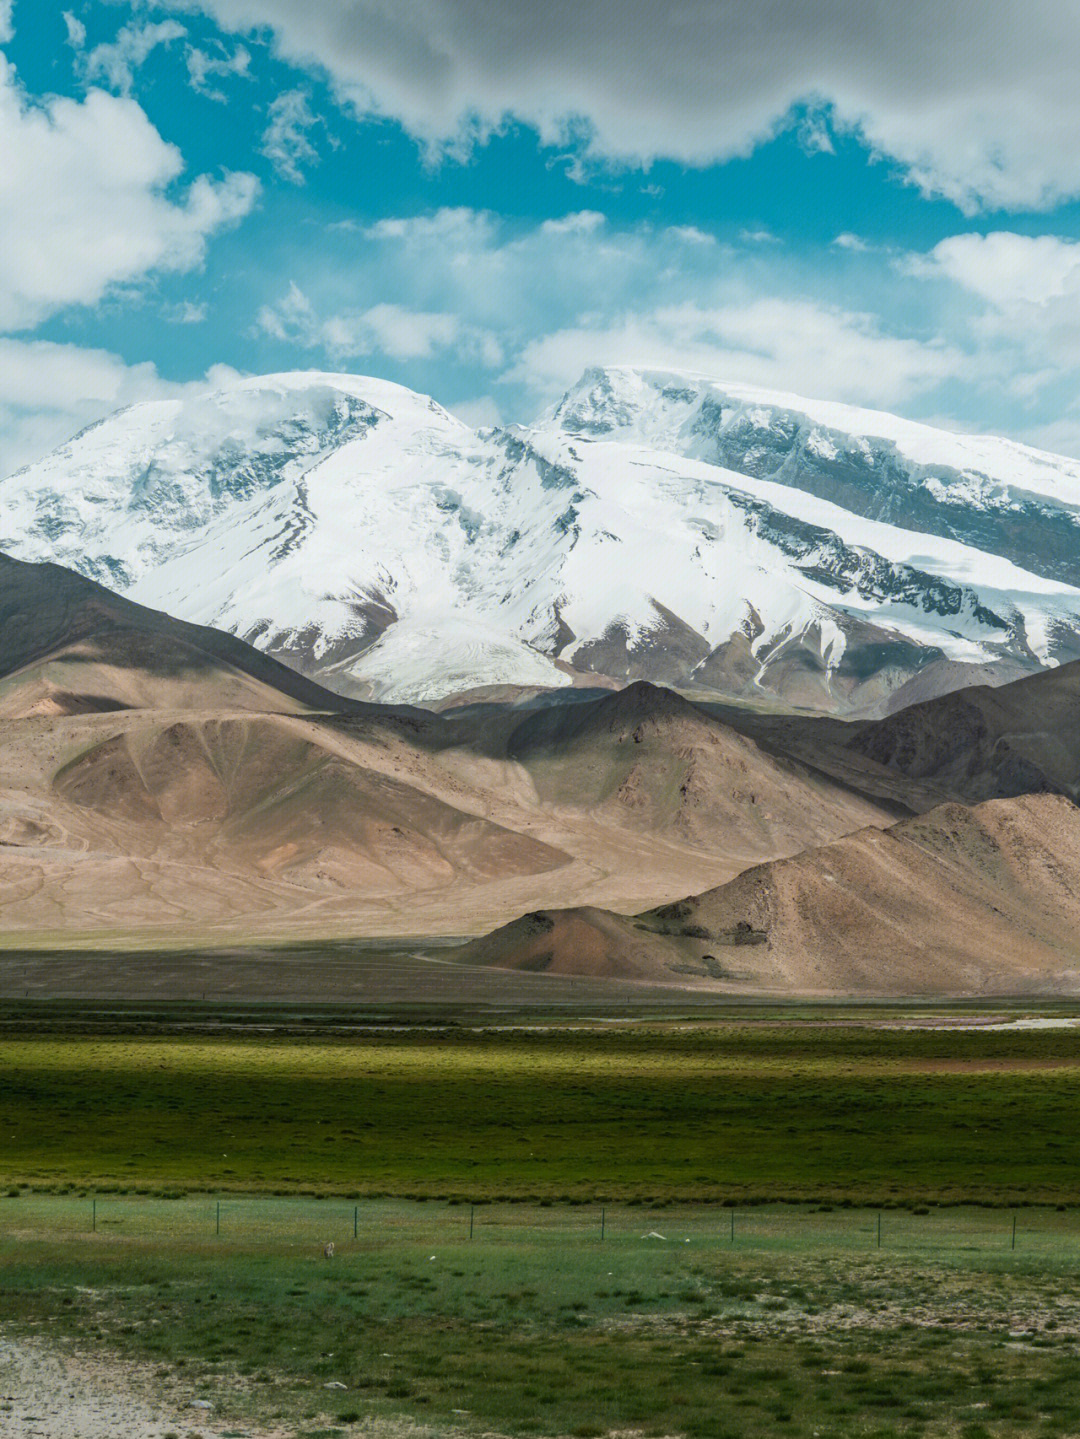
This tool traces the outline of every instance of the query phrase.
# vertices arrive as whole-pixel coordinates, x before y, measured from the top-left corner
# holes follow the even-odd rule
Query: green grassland
[[[602,1242],[595,1213],[567,1207],[483,1206],[470,1242],[467,1209],[441,1204],[372,1200],[359,1205],[358,1239],[352,1239],[352,1205],[294,1199],[226,1202],[220,1236],[215,1234],[216,1204],[199,1200],[98,1199],[98,1233],[89,1234],[87,1200],[27,1195],[0,1201],[0,1320],[6,1331],[65,1341],[151,1366],[161,1391],[184,1405],[192,1396],[212,1402],[214,1432],[274,1432],[294,1436],[495,1434],[597,1436],[615,1433],[712,1439],[859,1435],[890,1439],[1051,1439],[1080,1430],[1080,1302],[1074,1278],[1080,1257],[1080,1221],[1075,1211],[1024,1211],[1014,1250],[1010,1216],[981,1208],[886,1213],[881,1249],[872,1211],[771,1206],[737,1213],[734,1245],[727,1212],[708,1207],[612,1208]],[[324,1260],[321,1241],[337,1235],[337,1255]]]
[[[1080,1031],[1070,1030],[1002,1032],[882,1029],[873,1025],[757,1021],[497,1030],[454,1029],[302,1039],[261,1036],[29,1036],[0,1038],[0,1178],[8,1188],[283,1193],[476,1199],[765,1201],[822,1199],[879,1204],[909,1202],[1059,1203],[1080,1200]]]

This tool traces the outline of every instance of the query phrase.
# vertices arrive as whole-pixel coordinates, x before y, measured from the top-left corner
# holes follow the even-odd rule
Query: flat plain
[[[880,1239],[875,1211],[780,1205],[728,1212],[703,1206],[611,1207],[602,1239],[598,1211],[564,1206],[482,1206],[474,1218],[467,1207],[397,1201],[228,1200],[218,1221],[216,1200],[99,1199],[95,1234],[84,1198],[25,1196],[0,1201],[0,1310],[7,1339],[71,1355],[113,1389],[126,1383],[156,1423],[124,1434],[287,1436],[291,1439],[457,1435],[685,1435],[692,1439],[873,1435],[880,1439],[1042,1439],[1075,1433],[1080,1421],[1080,1305],[1073,1280],[1080,1257],[1080,1211],[1023,1210],[1014,1244],[1010,1215],[972,1208],[886,1211]],[[43,1404],[6,1383],[6,1413],[15,1430]],[[337,1240],[332,1261],[322,1255],[328,1238]]]
[[[0,1177],[7,1185],[54,1189],[292,1193],[471,1199],[807,1200],[1055,1203],[1076,1200],[1080,1137],[1074,1122],[1080,1097],[1080,1030],[909,1025],[899,1013],[860,1021],[818,1015],[807,1005],[802,1019],[782,1012],[712,1021],[687,1016],[631,1023],[562,1018],[527,1024],[445,1022],[425,1028],[373,1023],[347,1034],[275,1035],[269,1016],[231,1033],[10,1033],[0,1039],[5,1092]]]
[[[40,1005],[24,1000],[3,1010],[0,1175],[1,1422],[54,1435],[109,1433],[75,1427],[71,1409],[43,1416],[39,1381],[18,1379],[50,1363],[110,1404],[152,1417],[131,1435],[295,1439],[630,1435],[754,1439],[776,1434],[921,1439],[1052,1439],[1080,1428],[1079,1185],[1080,1034],[1074,1006],[929,1008],[760,1005],[720,1012],[478,1014],[284,1006]]]

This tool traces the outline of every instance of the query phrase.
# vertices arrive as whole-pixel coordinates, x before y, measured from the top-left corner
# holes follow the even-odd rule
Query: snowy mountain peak
[[[23,559],[52,559],[181,618],[230,630],[346,694],[426,701],[480,685],[563,685],[591,675],[650,680],[766,702],[861,713],[973,679],[1006,679],[1080,654],[1080,465],[1002,441],[953,435],[889,416],[764,392],[678,372],[615,368],[590,371],[533,427],[474,432],[428,397],[378,379],[313,372],[237,379],[182,399],[132,406],[83,432],[47,458],[0,483],[0,547]]]
[[[839,505],[863,517],[962,542],[1008,558],[1039,575],[1080,585],[1080,463],[995,437],[956,434],[876,411],[721,382],[688,372],[609,368],[589,370],[540,424],[542,429],[593,439],[601,438],[663,450],[792,487]]]

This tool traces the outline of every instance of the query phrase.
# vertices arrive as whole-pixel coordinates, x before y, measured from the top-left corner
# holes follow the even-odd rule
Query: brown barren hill
[[[976,686],[904,709],[883,720],[862,726],[847,746],[852,752],[913,780],[929,780],[969,803],[991,798],[1046,791],[1080,798],[1080,662],[1073,663],[999,687]]]
[[[541,801],[562,811],[583,810],[609,825],[639,830],[725,855],[735,870],[755,860],[789,853],[891,816],[882,807],[800,762],[767,754],[753,741],[669,689],[639,680],[621,691],[545,706],[521,722],[510,737],[507,754],[529,772]]]
[[[354,892],[367,896],[427,889],[461,878],[485,880],[548,871],[566,863],[567,856],[551,846],[461,810],[408,782],[365,765],[362,751],[353,755],[325,745],[319,726],[299,718],[252,715],[167,717],[152,711],[98,729],[99,742],[88,728],[72,757],[53,775],[54,817],[66,823],[61,848],[77,835],[85,847],[135,857],[165,859],[247,877],[281,880],[317,893]]]
[[[1080,993],[1080,810],[1063,796],[1042,794],[987,802],[971,808],[952,802],[883,830],[870,828],[797,856],[756,866],[716,889],[633,917],[579,911],[533,915],[461,949],[468,961],[533,968],[548,954],[545,967],[564,973],[621,973],[745,992],[874,996]]]
[[[286,712],[350,710],[356,707],[229,634],[181,621],[134,603],[59,565],[25,563],[0,553],[0,718],[113,711],[129,708],[212,708]]]
[[[1080,660],[1003,685],[974,685],[900,709],[882,720],[860,721],[760,714],[724,706],[708,706],[709,711],[756,739],[768,752],[811,764],[871,798],[896,801],[919,813],[951,798],[967,804],[1030,793],[1059,793],[1080,801]]]

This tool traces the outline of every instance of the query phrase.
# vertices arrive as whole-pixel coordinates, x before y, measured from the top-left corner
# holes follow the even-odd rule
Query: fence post
[[[353,1235],[355,1241],[358,1236],[358,1205],[354,1205],[354,1214]]]
[[[470,1204],[470,1224],[469,1237],[472,1241],[474,1233],[475,1204]]]
[[[733,1206],[730,1212],[730,1235],[729,1244],[733,1247],[735,1240],[735,1210]]]
[[[1015,1252],[1016,1244],[1017,1218],[1015,1214],[1012,1217],[1011,1245],[1011,1249]]]
[[[602,1242],[605,1238],[606,1218],[606,1208],[602,1207],[601,1212],[600,1238]]]

